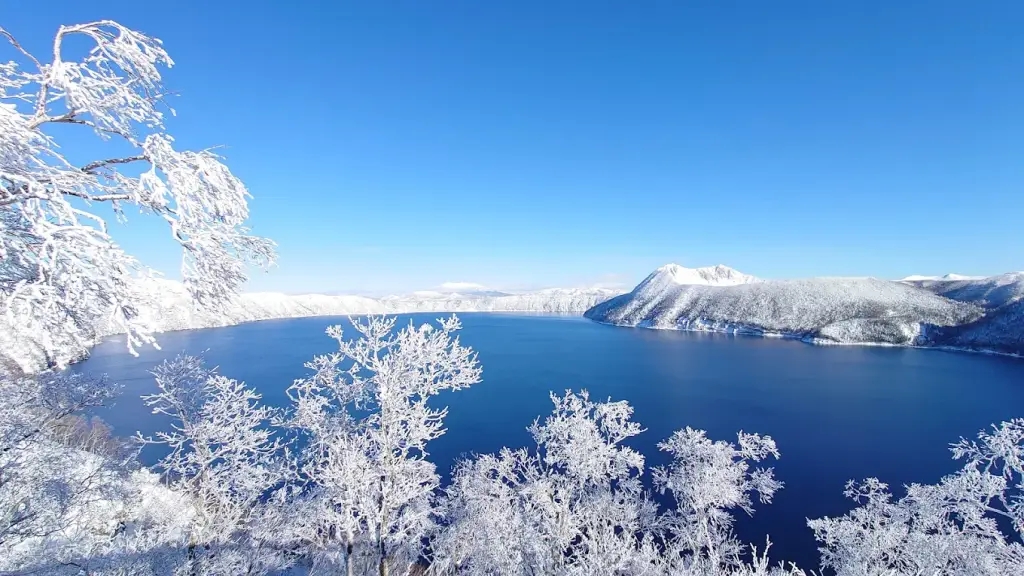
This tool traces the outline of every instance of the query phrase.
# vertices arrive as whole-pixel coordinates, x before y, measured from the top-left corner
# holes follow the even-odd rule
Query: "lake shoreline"
[[[586,319],[597,324],[617,328],[628,328],[642,330],[730,335],[799,341],[813,346],[866,347],[913,349],[975,354],[1012,358],[1024,360],[1024,354],[987,349],[982,349],[942,345],[932,346],[926,345],[900,344],[885,342],[841,342],[820,338],[815,338],[793,333],[765,331],[754,328],[738,326],[734,328],[700,328],[673,326],[672,327],[640,324],[636,325],[619,324],[598,320],[591,318]]]

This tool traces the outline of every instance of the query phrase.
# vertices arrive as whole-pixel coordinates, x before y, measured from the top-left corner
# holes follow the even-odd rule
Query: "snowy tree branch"
[[[433,494],[440,482],[433,465],[427,459],[427,443],[444,434],[443,421],[448,411],[429,407],[427,400],[446,390],[459,390],[479,382],[480,370],[473,351],[461,345],[454,333],[462,327],[455,317],[417,327],[410,325],[394,333],[395,319],[377,317],[352,321],[359,338],[345,339],[340,325],[327,330],[338,341],[339,352],[314,358],[307,366],[315,372],[311,377],[296,381],[288,392],[295,406],[291,426],[306,436],[301,468],[311,490],[300,504],[305,513],[292,527],[299,546],[325,566],[340,564],[347,574],[404,574],[423,551],[423,539],[434,530],[439,510]]]
[[[172,240],[180,245],[182,253],[181,273],[187,287],[199,306],[216,306],[235,296],[246,279],[245,266],[268,267],[275,259],[273,242],[250,234],[247,227],[249,191],[212,151],[176,151],[172,137],[164,131],[160,106],[165,100],[160,68],[174,64],[159,41],[107,20],[61,27],[54,38],[52,60],[47,64],[30,55],[6,29],[2,34],[36,71],[22,71],[15,63],[0,65],[0,103],[0,122],[0,258],[0,311],[13,339],[39,348],[49,364],[61,365],[80,354],[92,343],[95,334],[112,328],[127,333],[129,350],[154,341],[150,330],[134,310],[138,278],[153,273],[118,248],[102,218],[71,201],[112,202],[119,219],[123,218],[123,204],[135,205],[167,222]],[[70,124],[90,127],[102,141],[114,135],[136,149],[136,153],[97,159],[78,166],[68,161],[55,138],[43,130],[50,124]],[[80,61],[65,61],[62,56],[63,40],[72,35],[86,36],[94,43],[91,51]],[[119,168],[143,161],[149,166],[136,176],[119,172]]]
[[[148,158],[144,154],[120,158],[113,158],[91,162],[80,168],[84,172],[91,172],[99,168],[117,164],[125,164],[140,161],[148,161]]]
[[[41,71],[43,67],[42,63],[34,56],[25,49],[21,45],[12,34],[2,27],[0,27],[0,35],[4,36],[12,46],[28,59],[33,62],[38,70]]]

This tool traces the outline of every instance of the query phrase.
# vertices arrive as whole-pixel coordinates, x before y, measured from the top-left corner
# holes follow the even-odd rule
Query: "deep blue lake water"
[[[707,430],[712,439],[734,439],[738,430],[772,435],[783,455],[773,466],[786,485],[772,505],[758,506],[754,518],[741,520],[737,529],[744,540],[762,546],[766,534],[772,534],[774,560],[796,561],[805,568],[817,566],[816,545],[804,519],[841,514],[850,508],[841,493],[846,480],[876,476],[896,487],[909,482],[932,482],[957,468],[948,451],[947,444],[998,421],[1024,416],[1024,360],[929,350],[867,347],[818,347],[795,341],[609,327],[574,317],[483,314],[462,314],[462,341],[479,352],[484,382],[441,398],[450,408],[447,435],[431,444],[433,459],[443,474],[460,455],[530,445],[526,428],[534,418],[550,413],[549,391],[588,389],[594,399],[626,399],[635,407],[635,419],[648,429],[632,443],[655,465],[665,461],[654,445],[685,425]],[[150,433],[168,424],[145,408],[138,396],[155,390],[148,372],[160,361],[179,352],[201,353],[225,375],[254,385],[270,404],[286,403],[285,390],[295,378],[308,374],[302,364],[316,354],[332,351],[332,340],[323,333],[328,325],[346,322],[338,317],[266,321],[223,328],[161,334],[161,351],[147,349],[136,359],[127,354],[122,338],[105,342],[73,370],[106,374],[125,388],[117,404],[98,413],[121,434]],[[438,314],[412,315],[417,324],[437,318]]]

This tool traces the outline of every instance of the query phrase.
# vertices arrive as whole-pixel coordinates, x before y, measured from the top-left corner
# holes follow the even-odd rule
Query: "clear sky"
[[[658,265],[672,261],[688,266],[723,264],[770,278],[828,275],[987,274],[1024,269],[1024,8],[1021,2],[911,1],[522,1],[368,1],[360,2],[0,0],[0,23],[41,55],[58,25],[108,17],[162,39],[177,65],[165,75],[168,87],[180,93],[169,128],[183,148],[223,145],[229,166],[250,186],[253,229],[280,243],[280,266],[253,279],[249,289],[290,291],[405,291],[464,281],[502,289],[637,281]],[[173,277],[177,255],[163,228],[136,217],[116,237],[147,262]]]

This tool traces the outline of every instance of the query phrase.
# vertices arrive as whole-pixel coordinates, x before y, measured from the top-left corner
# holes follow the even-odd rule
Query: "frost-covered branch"
[[[31,55],[8,30],[0,31],[31,69],[23,69],[16,61],[0,65],[0,309],[5,335],[4,348],[38,350],[36,363],[18,366],[23,371],[66,364],[90,345],[100,329],[127,332],[129,351],[153,342],[150,328],[141,320],[133,301],[137,299],[136,278],[152,272],[120,249],[109,234],[105,221],[89,209],[94,203],[109,202],[121,220],[129,204],[166,221],[172,239],[182,247],[182,277],[193,298],[203,306],[214,307],[233,297],[246,279],[245,265],[269,266],[274,260],[273,242],[252,235],[246,226],[249,192],[212,151],[179,151],[163,125],[165,97],[160,69],[174,64],[159,41],[107,20],[59,28],[49,62]],[[50,124],[68,124],[92,130],[99,140],[115,139],[135,152],[124,155],[114,154],[76,166],[68,160],[55,137],[45,131]],[[69,36],[84,36],[94,44],[82,60],[64,60],[62,47]],[[30,353],[15,353],[11,357],[32,357]]]
[[[17,50],[25,57],[35,64],[37,69],[41,70],[43,66],[40,61],[35,58],[32,54],[22,47],[15,37],[2,27],[0,27],[0,35],[3,35],[13,47]]]
[[[72,416],[86,408],[101,405],[113,396],[115,388],[101,378],[91,378],[80,375],[48,374],[38,378],[0,379],[0,466],[0,556],[25,539],[42,537],[65,528],[75,520],[70,512],[84,500],[94,497],[98,488],[85,480],[107,468],[102,459],[81,458],[81,468],[70,470],[68,454],[76,453],[81,446],[67,447],[75,438],[60,430]]]
[[[552,397],[555,407],[551,416],[529,428],[537,444],[536,452],[504,449],[496,455],[484,455],[459,463],[446,494],[446,526],[434,538],[432,571],[437,574],[488,575],[492,574],[734,576],[804,575],[797,567],[770,566],[767,555],[768,543],[760,554],[754,548],[746,561],[742,545],[731,534],[731,509],[738,508],[751,513],[751,492],[757,492],[764,503],[781,487],[769,470],[750,470],[748,462],[779,455],[771,438],[741,433],[737,444],[709,441],[703,432],[685,428],[659,446],[674,456],[671,466],[654,468],[655,487],[674,496],[676,507],[660,513],[640,484],[645,458],[622,443],[643,431],[639,424],[631,421],[632,409],[626,402],[592,402],[586,393],[569,393]]]
[[[771,437],[739,432],[737,443],[709,440],[704,431],[687,428],[674,433],[669,439],[659,444],[660,449],[672,455],[672,465],[653,469],[654,484],[660,492],[672,494],[677,506],[665,519],[669,531],[668,555],[672,562],[692,570],[718,570],[741,566],[744,549],[732,534],[733,515],[729,512],[734,508],[753,515],[751,496],[756,491],[761,503],[770,503],[774,494],[783,484],[774,478],[772,469],[751,469],[750,464],[770,457],[779,458],[779,452]]]
[[[171,416],[174,422],[170,432],[162,431],[150,438],[140,438],[143,443],[163,445],[170,450],[155,467],[164,473],[170,487],[187,498],[195,510],[195,519],[189,531],[189,562],[196,566],[199,547],[229,548],[243,542],[259,549],[262,535],[272,531],[272,527],[260,523],[270,517],[264,510],[275,490],[281,488],[291,475],[285,446],[269,425],[275,414],[273,409],[259,404],[260,395],[240,382],[220,376],[205,368],[199,357],[179,356],[158,366],[154,371],[158,392],[142,398],[156,413]],[[274,554],[264,545],[265,556],[258,558],[259,563],[270,562]]]
[[[446,527],[434,538],[432,571],[438,574],[659,574],[660,556],[651,533],[656,522],[656,507],[645,495],[638,480],[644,466],[644,457],[621,442],[641,432],[640,425],[630,421],[632,410],[626,402],[592,402],[587,394],[567,393],[563,396],[551,395],[556,408],[543,422],[537,421],[529,428],[537,444],[537,452],[505,449],[494,455],[485,455],[459,463],[447,492]]]
[[[837,576],[858,576],[864,574],[908,575],[912,574],[1003,575],[1024,573],[1024,506],[1022,500],[1024,459],[1024,419],[1014,419],[994,427],[992,432],[980,431],[976,441],[962,439],[951,447],[954,457],[965,461],[962,469],[933,485],[912,484],[906,487],[906,496],[895,500],[888,485],[875,478],[848,483],[845,494],[859,505],[843,517],[815,519],[809,522],[820,544],[823,566],[834,570]]]
[[[95,161],[85,165],[80,169],[84,172],[92,172],[99,168],[117,164],[125,164],[134,162],[147,160],[147,156],[142,155],[129,156],[131,157],[115,158]],[[97,200],[96,196],[89,199]]]
[[[101,333],[125,332],[129,351],[153,342],[152,329],[141,317],[137,305],[144,292],[138,281],[154,273],[118,247],[95,205],[106,202],[122,223],[129,205],[162,219],[182,251],[182,277],[194,301],[209,308],[224,303],[241,289],[247,264],[266,266],[274,261],[273,244],[247,230],[249,191],[213,151],[179,151],[163,125],[166,97],[160,70],[173,64],[159,41],[108,20],[59,28],[47,58],[34,57],[8,30],[0,30],[17,61],[0,63],[0,395],[5,400],[0,407],[0,570],[30,566],[43,573],[139,573],[125,563],[151,572],[166,573],[150,562],[153,550],[162,547],[173,557],[179,532],[190,542],[188,564],[204,573],[239,574],[275,555],[261,552],[261,530],[269,529],[266,499],[288,473],[282,447],[266,426],[272,411],[258,404],[259,396],[242,384],[204,371],[196,363],[184,358],[158,369],[159,392],[148,399],[154,408],[177,419],[177,428],[148,440],[171,449],[163,463],[169,482],[185,500],[179,506],[189,519],[180,531],[153,517],[152,532],[143,529],[151,495],[167,489],[143,488],[124,461],[119,444],[106,437],[107,428],[78,413],[109,397],[114,388],[103,382],[46,372],[34,380],[18,374],[61,368],[83,355]],[[65,152],[56,124],[92,132],[99,146]],[[72,36],[87,38],[92,48],[83,58],[67,60],[63,47]],[[131,530],[117,518],[121,513],[138,522]],[[70,162],[69,157],[92,153],[91,160]]]

